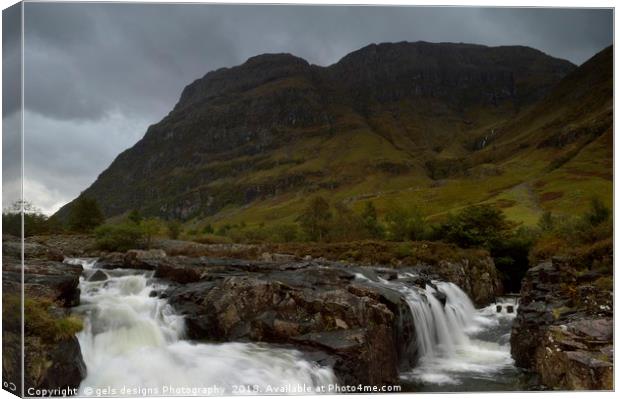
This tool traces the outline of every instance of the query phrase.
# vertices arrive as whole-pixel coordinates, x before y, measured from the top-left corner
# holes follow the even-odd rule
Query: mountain
[[[176,106],[162,121],[149,127],[144,137],[131,148],[121,153],[82,195],[97,198],[106,217],[116,217],[136,208],[147,214],[189,220],[268,222],[293,219],[310,196],[317,194],[358,207],[371,198],[380,210],[394,202],[418,206],[432,218],[471,203],[493,202],[503,207],[511,218],[530,224],[544,209],[582,206],[589,191],[611,193],[611,106],[612,102],[611,47],[580,67],[524,46],[489,47],[469,44],[406,42],[369,45],[348,55],[329,67],[321,67],[289,54],[265,54],[248,59],[243,65],[211,71],[185,88]],[[58,212],[66,218],[72,202]],[[571,193],[572,187],[583,187],[583,194]]]

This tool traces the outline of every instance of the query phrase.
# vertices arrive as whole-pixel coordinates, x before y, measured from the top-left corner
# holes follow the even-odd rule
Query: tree
[[[143,219],[142,215],[141,214],[138,209],[134,209],[129,213],[128,218],[128,220],[133,223],[137,225],[139,225]]]
[[[172,221],[168,221],[167,226],[168,234],[169,238],[174,239],[178,239],[182,231],[182,223],[177,220],[170,220]]]
[[[19,236],[22,234],[22,209],[23,211],[23,223],[24,230],[23,232],[25,237],[36,235],[47,234],[62,230],[62,226],[56,217],[49,218],[38,208],[30,202],[25,200],[18,200],[5,209],[2,216],[3,224],[3,233]]]
[[[268,232],[268,236],[272,242],[292,242],[297,240],[299,227],[295,224],[289,223],[285,223],[283,224],[278,224],[274,225],[270,228]]]
[[[360,215],[357,214],[348,207],[342,203],[337,203],[335,206],[335,212],[330,224],[331,226],[328,230],[330,239],[336,241],[350,241],[369,237],[364,228],[364,222]]]
[[[65,228],[63,223],[61,219],[57,215],[53,215],[47,219],[47,230],[48,234],[59,234],[63,232]]]
[[[363,223],[364,228],[371,238],[382,238],[384,233],[383,229],[381,225],[378,220],[377,211],[374,205],[371,201],[367,201],[361,215]]]
[[[140,224],[140,228],[143,236],[146,242],[145,243],[147,249],[150,249],[152,244],[153,238],[157,235],[161,233],[162,227],[160,220],[153,218],[143,219]]]
[[[386,231],[388,239],[395,241],[416,240],[420,240],[424,239],[426,228],[424,218],[418,208],[406,209],[397,205],[392,205],[388,210],[385,217]]]
[[[76,232],[89,232],[104,222],[104,217],[96,200],[80,195],[71,208],[69,219],[69,225],[70,229]]]
[[[211,224],[207,224],[203,229],[203,233],[206,234],[213,234],[214,232],[213,226]]]
[[[330,222],[332,218],[329,204],[322,196],[317,196],[312,199],[299,217],[298,220],[302,229],[310,241],[323,241],[329,232]]]
[[[2,218],[3,226],[3,234],[8,234],[20,237],[22,236],[22,201],[18,200],[3,210]]]
[[[486,205],[474,205],[466,208],[455,216],[450,215],[447,221],[439,227],[440,235],[445,241],[454,243],[462,247],[479,247],[486,248],[490,250],[501,245],[501,242],[509,237],[513,224],[507,221],[502,211],[492,206]]]

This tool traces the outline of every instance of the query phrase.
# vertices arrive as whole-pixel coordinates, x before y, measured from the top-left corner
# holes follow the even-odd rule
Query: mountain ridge
[[[319,67],[291,54],[265,54],[252,57],[241,65],[209,72],[186,87],[172,111],[158,123],[149,127],[143,139],[120,155],[82,195],[97,197],[107,217],[118,216],[132,209],[167,218],[194,219],[221,218],[269,203],[249,219],[274,219],[279,214],[289,218],[309,194],[332,190],[337,201],[393,190],[404,194],[408,190],[442,184],[471,170],[458,165],[461,159],[480,158],[480,143],[497,127],[525,114],[548,95],[561,79],[577,69],[567,61],[552,58],[537,50],[521,46],[486,47],[478,44],[389,43],[372,44],[349,54],[330,66]],[[440,210],[448,212],[455,204],[447,202]],[[473,164],[474,173],[487,174],[496,172],[476,169]],[[66,217],[71,203],[58,212]],[[425,205],[418,197],[415,205]]]

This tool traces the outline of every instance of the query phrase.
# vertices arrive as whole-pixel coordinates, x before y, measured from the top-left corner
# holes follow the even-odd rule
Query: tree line
[[[177,220],[163,221],[157,218],[145,217],[137,210],[133,210],[121,220],[107,224],[96,200],[82,196],[75,201],[65,224],[55,216],[47,217],[29,202],[17,202],[3,212],[3,233],[19,236],[21,232],[21,217],[23,211],[24,236],[66,233],[94,233],[100,250],[121,251],[138,247],[151,247],[154,238],[163,235],[173,239],[182,238],[203,242],[244,242],[248,243],[267,242],[279,243],[296,242],[348,242],[364,240],[381,240],[401,242],[414,241],[440,241],[454,244],[463,248],[482,248],[488,250],[499,270],[507,276],[507,281],[519,281],[529,264],[556,255],[566,254],[571,255],[611,239],[613,230],[611,210],[597,198],[592,199],[588,210],[580,216],[557,216],[548,211],[541,216],[537,226],[525,227],[508,220],[502,210],[490,204],[473,205],[447,215],[440,221],[430,222],[418,208],[394,204],[388,205],[381,216],[372,201],[367,201],[358,212],[341,203],[331,204],[322,196],[313,197],[291,223],[249,225],[243,222],[235,224],[222,224],[216,228],[209,223],[199,231],[195,229],[184,231],[182,223]]]
[[[23,216],[23,232],[24,236],[69,233],[87,233],[91,232],[98,226],[104,223],[105,219],[96,200],[81,196],[76,201],[70,212],[68,219],[65,222],[56,215],[49,217],[33,204],[26,200],[20,200],[16,201],[4,210],[2,215],[3,225],[3,234],[9,234],[17,236],[21,236],[22,232],[22,214]]]
[[[174,220],[165,222],[157,218],[149,217],[143,217],[138,210],[131,211],[125,219],[119,223],[113,223],[105,224],[105,218],[96,200],[80,195],[71,208],[67,220],[63,221],[56,215],[49,217],[29,201],[20,200],[3,210],[3,233],[21,237],[22,231],[22,214],[23,216],[23,233],[25,237],[54,234],[94,234],[97,239],[97,245],[103,250],[126,250],[140,246],[150,247],[154,237],[164,234],[171,238],[176,239],[181,233],[181,222]]]

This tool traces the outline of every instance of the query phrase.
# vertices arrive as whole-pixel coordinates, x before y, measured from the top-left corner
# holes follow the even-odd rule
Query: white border
[[[332,1],[326,0],[304,1],[296,0],[280,1],[276,0],[268,1],[244,0],[214,1],[179,1],[152,0],[148,1],[132,1],[136,3],[194,3],[217,4],[225,3],[232,4],[295,4],[318,5],[344,5],[419,6],[458,6],[481,7],[523,7],[606,8],[615,7],[615,1],[601,0],[580,1],[576,0],[540,0],[536,1],[528,0],[517,1],[511,0],[477,0],[473,1],[457,0],[437,1],[419,0],[421,1],[394,0],[380,1],[342,0]],[[511,399],[522,398],[524,394],[529,398],[555,398],[559,397],[582,398],[593,396],[600,398],[615,397],[614,392],[574,392],[555,392],[501,393],[502,398]],[[24,128],[23,111],[24,98],[23,93],[24,76],[23,71],[23,9],[22,10],[22,127],[22,133]],[[615,94],[619,83],[614,79],[614,138],[616,122],[619,114],[616,107]],[[616,176],[614,174],[614,216],[620,204],[620,200],[616,194],[617,184]],[[409,396],[414,394],[379,394],[371,397],[385,399],[397,397]],[[415,394],[416,397],[425,398],[448,397],[456,394]],[[477,398],[488,397],[499,393],[468,393],[466,397]],[[0,0],[0,4],[3,9],[17,3],[12,0]],[[615,170],[615,157],[620,148],[618,141],[614,139],[614,170]],[[0,399],[15,397],[3,390],[0,393]],[[106,1],[87,1],[65,0],[60,2],[82,2],[103,3]],[[22,198],[23,194],[23,133],[22,135]],[[614,367],[615,383],[618,383],[618,367]],[[615,60],[615,50],[614,53],[614,77],[619,68]],[[614,28],[614,43],[618,42],[618,33]],[[617,250],[620,245],[614,241],[614,252],[618,254]],[[342,395],[326,395],[330,398],[342,398]],[[614,290],[618,288],[618,283],[614,278]],[[27,0],[27,2],[42,2],[39,0]],[[366,397],[371,395],[353,395],[357,397]],[[614,231],[618,220],[614,219]],[[617,307],[617,302],[615,297],[613,306]],[[0,139],[0,158],[2,145]],[[0,23],[0,39],[1,37],[1,21]],[[614,318],[614,324],[618,320]],[[614,271],[616,263],[614,261]]]

